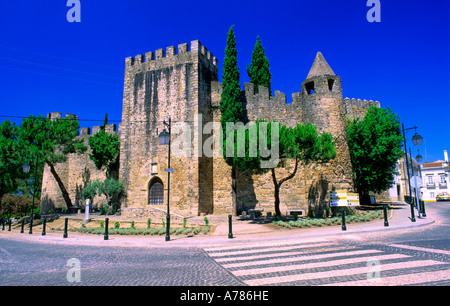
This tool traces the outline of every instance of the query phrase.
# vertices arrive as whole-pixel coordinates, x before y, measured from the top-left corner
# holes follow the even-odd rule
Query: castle
[[[119,179],[124,181],[125,191],[121,201],[121,215],[132,217],[144,217],[155,214],[163,214],[167,206],[168,147],[159,144],[158,136],[166,127],[163,123],[170,118],[172,123],[172,139],[182,132],[179,124],[200,133],[187,134],[188,141],[194,145],[183,149],[188,154],[172,156],[170,168],[174,169],[170,179],[170,211],[176,216],[188,216],[204,214],[238,214],[242,211],[254,208],[262,209],[266,212],[274,212],[274,189],[270,173],[263,175],[253,175],[246,171],[236,171],[237,200],[234,208],[231,187],[231,169],[221,156],[209,156],[201,152],[205,142],[214,132],[206,126],[210,122],[220,122],[221,114],[219,108],[222,86],[218,81],[218,60],[198,41],[192,41],[189,45],[185,43],[141,55],[126,58],[122,118],[118,132],[114,125],[107,125],[107,132],[118,134],[121,141]],[[336,144],[337,158],[325,164],[300,165],[296,176],[283,185],[280,192],[281,210],[296,208],[320,210],[324,208],[329,192],[334,189],[353,190],[352,173],[346,131],[346,118],[355,118],[364,115],[369,105],[380,106],[379,102],[343,98],[340,77],[335,74],[319,51],[309,72],[301,87],[301,91],[292,94],[292,103],[286,104],[286,94],[275,90],[273,98],[267,88],[260,86],[257,94],[252,83],[245,83],[242,95],[246,120],[251,121],[258,119],[274,120],[289,126],[309,122],[316,126],[319,132],[330,132]],[[71,153],[66,163],[57,165],[57,169],[74,204],[79,202],[81,189],[92,179],[105,177],[104,173],[96,169],[87,154],[79,156]],[[44,169],[41,205],[43,210],[64,205],[62,197],[48,169]],[[278,177],[284,177],[293,171],[293,162],[285,167],[276,169]],[[89,128],[82,128],[79,135],[86,141],[90,134]],[[48,117],[61,116],[61,113],[51,113]],[[100,128],[94,127],[92,135]]]

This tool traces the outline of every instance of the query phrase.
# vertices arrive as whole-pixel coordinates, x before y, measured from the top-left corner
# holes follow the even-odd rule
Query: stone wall
[[[96,179],[104,180],[107,177],[105,171],[97,169],[95,165],[89,157],[90,149],[88,145],[88,138],[101,130],[101,126],[94,126],[92,129],[92,135],[90,128],[81,128],[79,137],[83,140],[88,149],[84,154],[68,154],[67,159],[64,163],[55,164],[55,169],[62,181],[69,195],[74,206],[84,205],[81,198],[81,192],[88,183]],[[66,205],[59,187],[51,172],[49,167],[45,164],[43,176],[41,202],[41,212],[45,214],[50,212],[66,208]],[[104,196],[98,196],[93,199],[92,206],[102,206],[106,200]],[[107,133],[117,133],[115,124],[109,124],[104,128]],[[48,115],[49,119],[61,117],[61,113],[52,113]],[[66,113],[66,117],[75,116]]]
[[[158,134],[168,127],[163,123],[171,118],[172,139],[170,168],[175,170],[170,175],[170,212],[177,217],[204,214],[230,214],[253,208],[263,209],[267,212],[274,212],[274,187],[270,171],[263,175],[253,175],[249,172],[237,170],[237,206],[233,208],[231,169],[221,156],[207,156],[203,151],[204,143],[214,132],[204,133],[205,125],[212,121],[220,124],[221,114],[219,108],[222,86],[218,81],[218,60],[198,41],[193,41],[189,44],[184,44],[126,58],[122,118],[118,133],[112,125],[107,126],[107,131],[119,134],[121,143],[119,178],[125,182],[125,194],[121,202],[122,214],[127,217],[163,216],[167,208],[168,176],[168,147],[159,144]],[[379,102],[342,98],[341,79],[335,75],[319,52],[310,72],[300,87],[301,91],[292,94],[292,103],[286,103],[286,94],[276,90],[272,97],[267,88],[260,86],[257,95],[253,84],[245,83],[242,93],[245,122],[260,119],[273,120],[289,126],[311,122],[319,131],[332,133],[337,149],[337,158],[325,164],[300,165],[294,178],[284,183],[280,190],[281,211],[291,208],[311,209],[320,215],[326,205],[331,190],[338,189],[352,190],[353,184],[346,132],[346,118],[363,117],[369,105],[380,106]],[[87,154],[82,155],[70,154],[66,163],[57,165],[57,169],[75,205],[79,201],[81,190],[89,181],[97,178],[104,179],[106,174],[97,170]],[[47,167],[44,172],[43,195],[41,200],[45,209],[65,205],[58,187]],[[164,187],[164,201],[158,205],[149,205],[149,184],[156,178],[161,180]],[[294,161],[288,160],[284,168],[277,168],[275,172],[278,180],[288,175],[294,170]],[[91,130],[82,127],[80,134],[86,144]],[[96,132],[100,127],[94,127],[92,133]],[[51,116],[60,116],[60,113],[52,113]],[[95,202],[103,201],[99,197]]]
[[[168,128],[162,123],[170,118],[172,123],[172,140],[187,132],[187,143],[172,144],[171,149],[183,149],[185,154],[171,154],[171,168],[176,170],[170,174],[170,196],[171,210],[175,213],[194,215],[201,213],[213,213],[213,185],[212,176],[213,166],[212,159],[199,154],[203,144],[195,133],[211,120],[211,81],[217,81],[218,76],[217,59],[198,41],[192,41],[189,49],[187,44],[178,45],[178,54],[173,46],[166,48],[166,52],[162,49],[146,53],[145,58],[141,55],[126,60],[122,123],[120,127],[121,137],[121,153],[119,178],[125,182],[126,195],[122,202],[122,210],[126,216],[128,208],[144,208],[148,207],[149,182],[155,177],[161,178],[164,186],[164,196],[167,192],[168,174],[165,170],[168,166],[168,147],[159,144],[158,136],[160,132]],[[163,205],[154,205],[154,209],[162,209],[167,205],[165,200]],[[157,164],[157,171],[152,173],[151,168],[152,164]]]
[[[275,90],[274,98],[269,95],[268,88],[260,86],[257,94],[254,93],[254,85],[250,83],[245,83],[243,92],[246,120],[253,121],[260,118],[277,121],[285,125],[293,126],[309,122],[318,127],[318,131],[331,133],[336,143],[337,157],[328,163],[320,164],[300,165],[295,177],[283,184],[280,191],[281,211],[294,208],[313,209],[320,214],[329,199],[329,194],[331,190],[341,189],[352,190],[353,186],[350,157],[347,143],[345,109],[342,94],[340,78],[336,76],[323,76],[305,80],[302,86],[302,92],[292,94],[293,100],[292,104],[287,104],[285,94]],[[274,212],[274,187],[271,172],[261,175],[257,175],[237,170],[237,213],[252,208],[263,209],[267,212]],[[231,186],[231,168],[220,157],[214,159],[214,213],[229,213],[233,212]],[[213,99],[214,121],[220,122],[220,112],[218,108],[220,101],[221,83],[213,84]],[[294,169],[294,161],[290,160],[285,167],[275,169],[277,180],[288,176]],[[313,80],[316,84],[314,94],[308,95],[304,85]],[[329,90],[328,79],[333,79],[333,90]]]
[[[371,100],[370,101],[352,98],[353,99],[351,99],[347,97],[344,100],[344,106],[346,117],[351,120],[359,118],[363,118],[364,116],[367,112],[368,107],[372,106],[379,107],[380,107],[380,102]]]

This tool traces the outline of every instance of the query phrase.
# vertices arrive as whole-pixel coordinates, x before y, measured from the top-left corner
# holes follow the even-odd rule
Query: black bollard
[[[420,200],[419,203],[421,204],[422,216],[425,217],[426,217],[425,206],[425,202],[422,200]]]
[[[31,216],[30,219],[30,223],[29,234],[32,234],[33,220],[33,216]]]
[[[387,205],[383,205],[384,217],[384,226],[387,227],[389,226],[388,218],[387,213],[388,215],[387,209]]]
[[[20,233],[24,233],[24,218],[22,218],[21,223],[21,229]]]
[[[45,236],[46,234],[46,219],[44,216],[43,221],[43,225],[42,234],[40,235]]]
[[[63,238],[68,238],[67,228],[68,226],[68,218],[65,218],[64,231]]]
[[[228,237],[230,239],[234,238],[232,232],[232,215],[228,215],[229,230]]]
[[[414,210],[414,206],[411,202],[410,204],[411,214],[411,220],[412,222],[416,222]]]
[[[345,217],[346,213],[345,212],[345,208],[343,208],[341,212],[342,212],[342,231],[346,231],[347,230],[345,221]]]
[[[8,226],[8,231],[11,231],[11,219],[9,219]]]
[[[109,239],[108,230],[109,222],[109,218],[105,218],[105,229],[104,236],[104,240],[108,240]]]

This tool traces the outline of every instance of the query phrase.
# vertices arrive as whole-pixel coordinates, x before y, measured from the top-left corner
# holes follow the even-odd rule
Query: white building
[[[420,170],[420,166],[416,159],[412,157],[408,154],[404,154],[397,162],[396,170],[397,174],[394,176],[394,180],[393,184],[389,190],[388,189],[390,201],[405,201],[405,196],[410,196],[410,191],[408,178],[412,178],[414,173],[416,175]],[[405,156],[408,160],[409,175],[406,167]],[[416,194],[414,188],[411,189],[412,195]]]
[[[426,202],[436,202],[436,198],[439,193],[446,192],[450,193],[449,178],[450,169],[448,159],[448,155],[447,150],[444,150],[444,160],[439,160],[428,163],[425,163],[421,165],[422,176],[423,184],[421,188],[422,195],[422,199]]]

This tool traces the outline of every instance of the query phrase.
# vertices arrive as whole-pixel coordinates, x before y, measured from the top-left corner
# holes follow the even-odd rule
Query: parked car
[[[439,193],[436,198],[437,201],[446,201],[450,200],[450,196],[448,192],[441,192],[443,193]]]

